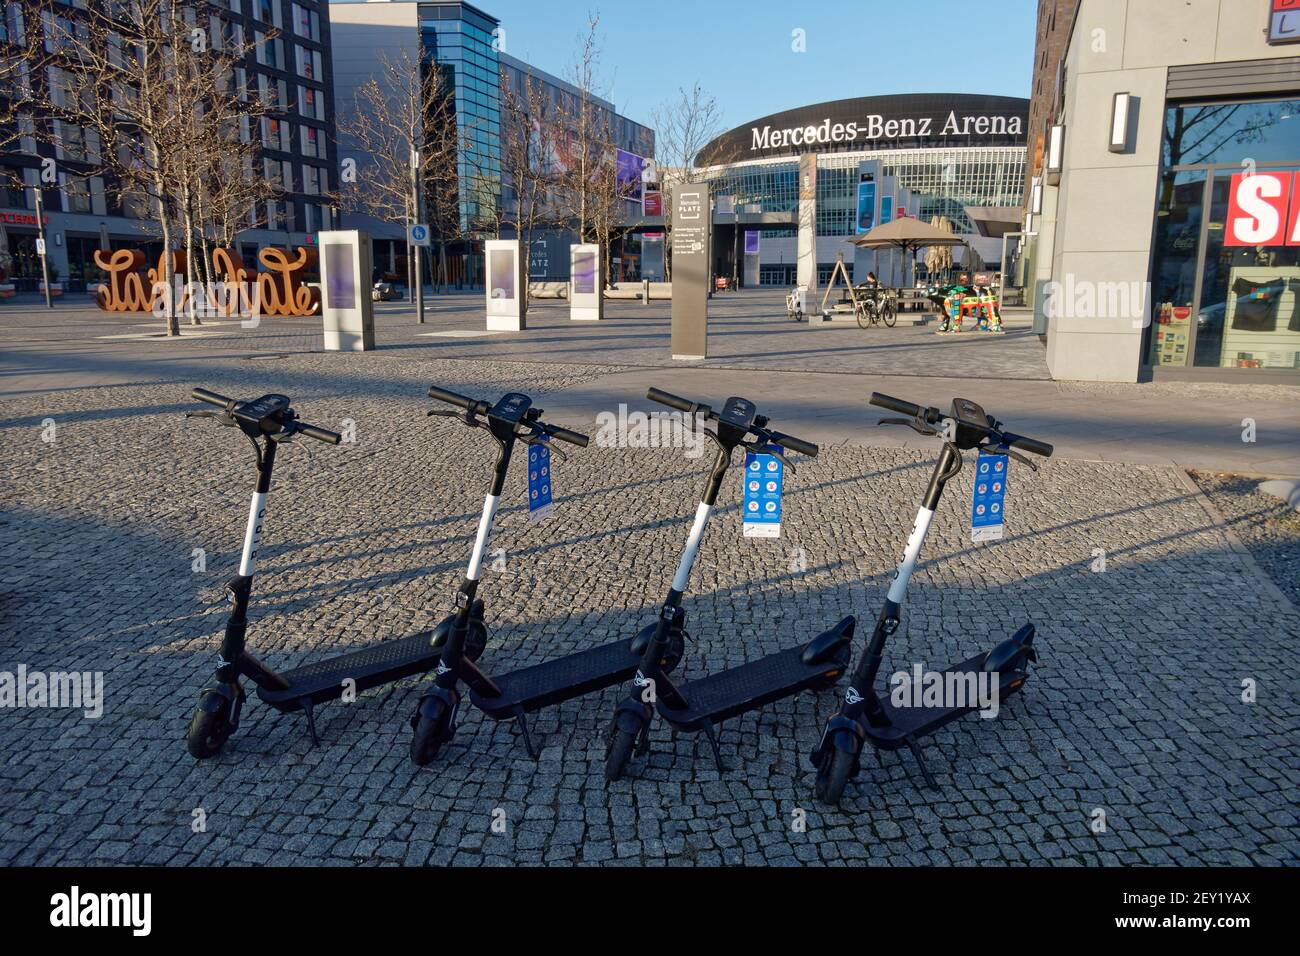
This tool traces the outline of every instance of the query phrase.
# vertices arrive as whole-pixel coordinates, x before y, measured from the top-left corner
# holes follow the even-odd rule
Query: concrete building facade
[[[1273,0],[1078,0],[1061,66],[1061,92],[1047,128],[1061,127],[1060,169],[1043,162],[1041,212],[1025,209],[1036,235],[1030,247],[1034,308],[1045,332],[1049,370],[1058,379],[1125,381],[1167,378],[1300,382],[1300,255],[1295,174],[1300,168],[1300,45],[1300,14]]]

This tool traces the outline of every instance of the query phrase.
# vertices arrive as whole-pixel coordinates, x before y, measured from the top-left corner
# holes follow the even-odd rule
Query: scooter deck
[[[354,651],[311,663],[281,674],[289,684],[284,690],[273,690],[258,686],[257,693],[262,700],[284,713],[302,709],[304,699],[314,704],[339,698],[342,694],[344,681],[351,678],[359,691],[427,671],[437,664],[441,651],[432,646],[433,631],[428,630],[395,640],[388,640]]]
[[[956,719],[979,709],[978,701],[973,706],[953,707],[896,707],[888,696],[877,695],[890,723],[882,727],[865,726],[865,731],[874,747],[885,750],[895,750],[909,745],[909,739],[930,734]],[[1000,674],[999,691],[999,704],[1013,695],[1024,682],[1025,672],[1012,671]],[[942,673],[968,672],[981,673],[987,652],[982,652],[971,658],[948,668]]]
[[[667,722],[680,731],[697,732],[732,717],[817,686],[828,686],[843,672],[848,662],[848,646],[846,642],[842,656],[812,665],[802,662],[805,644],[677,686],[677,691],[688,704],[684,709],[672,709],[662,695],[658,700],[656,709]]]
[[[471,686],[470,695],[472,704],[490,717],[499,720],[515,717],[521,711],[527,713],[629,680],[636,671],[641,661],[641,655],[633,651],[629,639],[623,638],[613,642],[501,675],[489,675],[490,680],[500,691],[499,696],[487,696]]]

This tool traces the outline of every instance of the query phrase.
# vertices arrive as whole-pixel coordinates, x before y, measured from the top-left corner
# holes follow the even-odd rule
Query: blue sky
[[[653,107],[679,86],[698,82],[720,102],[726,129],[783,109],[852,96],[910,92],[960,92],[1029,96],[1037,0],[801,0],[604,0],[471,0],[505,26],[507,52],[560,76],[568,72],[588,10],[600,12],[603,38],[602,77],[617,108],[634,119],[649,124]],[[805,30],[807,53],[791,52],[792,30]]]

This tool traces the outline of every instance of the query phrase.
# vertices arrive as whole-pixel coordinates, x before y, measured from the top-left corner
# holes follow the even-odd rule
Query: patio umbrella
[[[854,245],[865,248],[898,248],[902,249],[938,246],[955,246],[964,245],[964,240],[952,233],[912,218],[901,218],[875,228],[852,241]]]
[[[953,264],[952,248],[948,246],[935,246],[928,247],[924,259],[927,271],[932,278],[940,274],[949,272]],[[930,225],[948,233],[953,233],[953,224],[947,217],[936,215],[931,220]]]

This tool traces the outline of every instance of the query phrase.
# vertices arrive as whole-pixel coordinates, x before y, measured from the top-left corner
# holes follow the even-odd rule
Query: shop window
[[[1154,366],[1185,366],[1189,354],[1197,265],[1197,253],[1203,218],[1204,172],[1169,172],[1162,178],[1159,204],[1157,212],[1151,292],[1153,314],[1149,344],[1149,363]]]
[[[1257,164],[1293,162],[1300,154],[1300,99],[1171,106],[1166,112],[1163,160],[1166,167],[1225,164],[1239,165],[1249,160]]]
[[[1232,172],[1217,172],[1212,188],[1195,347],[1195,366],[1203,367],[1300,370],[1300,247],[1289,245],[1251,246],[1228,245],[1225,241]],[[1295,171],[1286,169],[1287,179]]]

